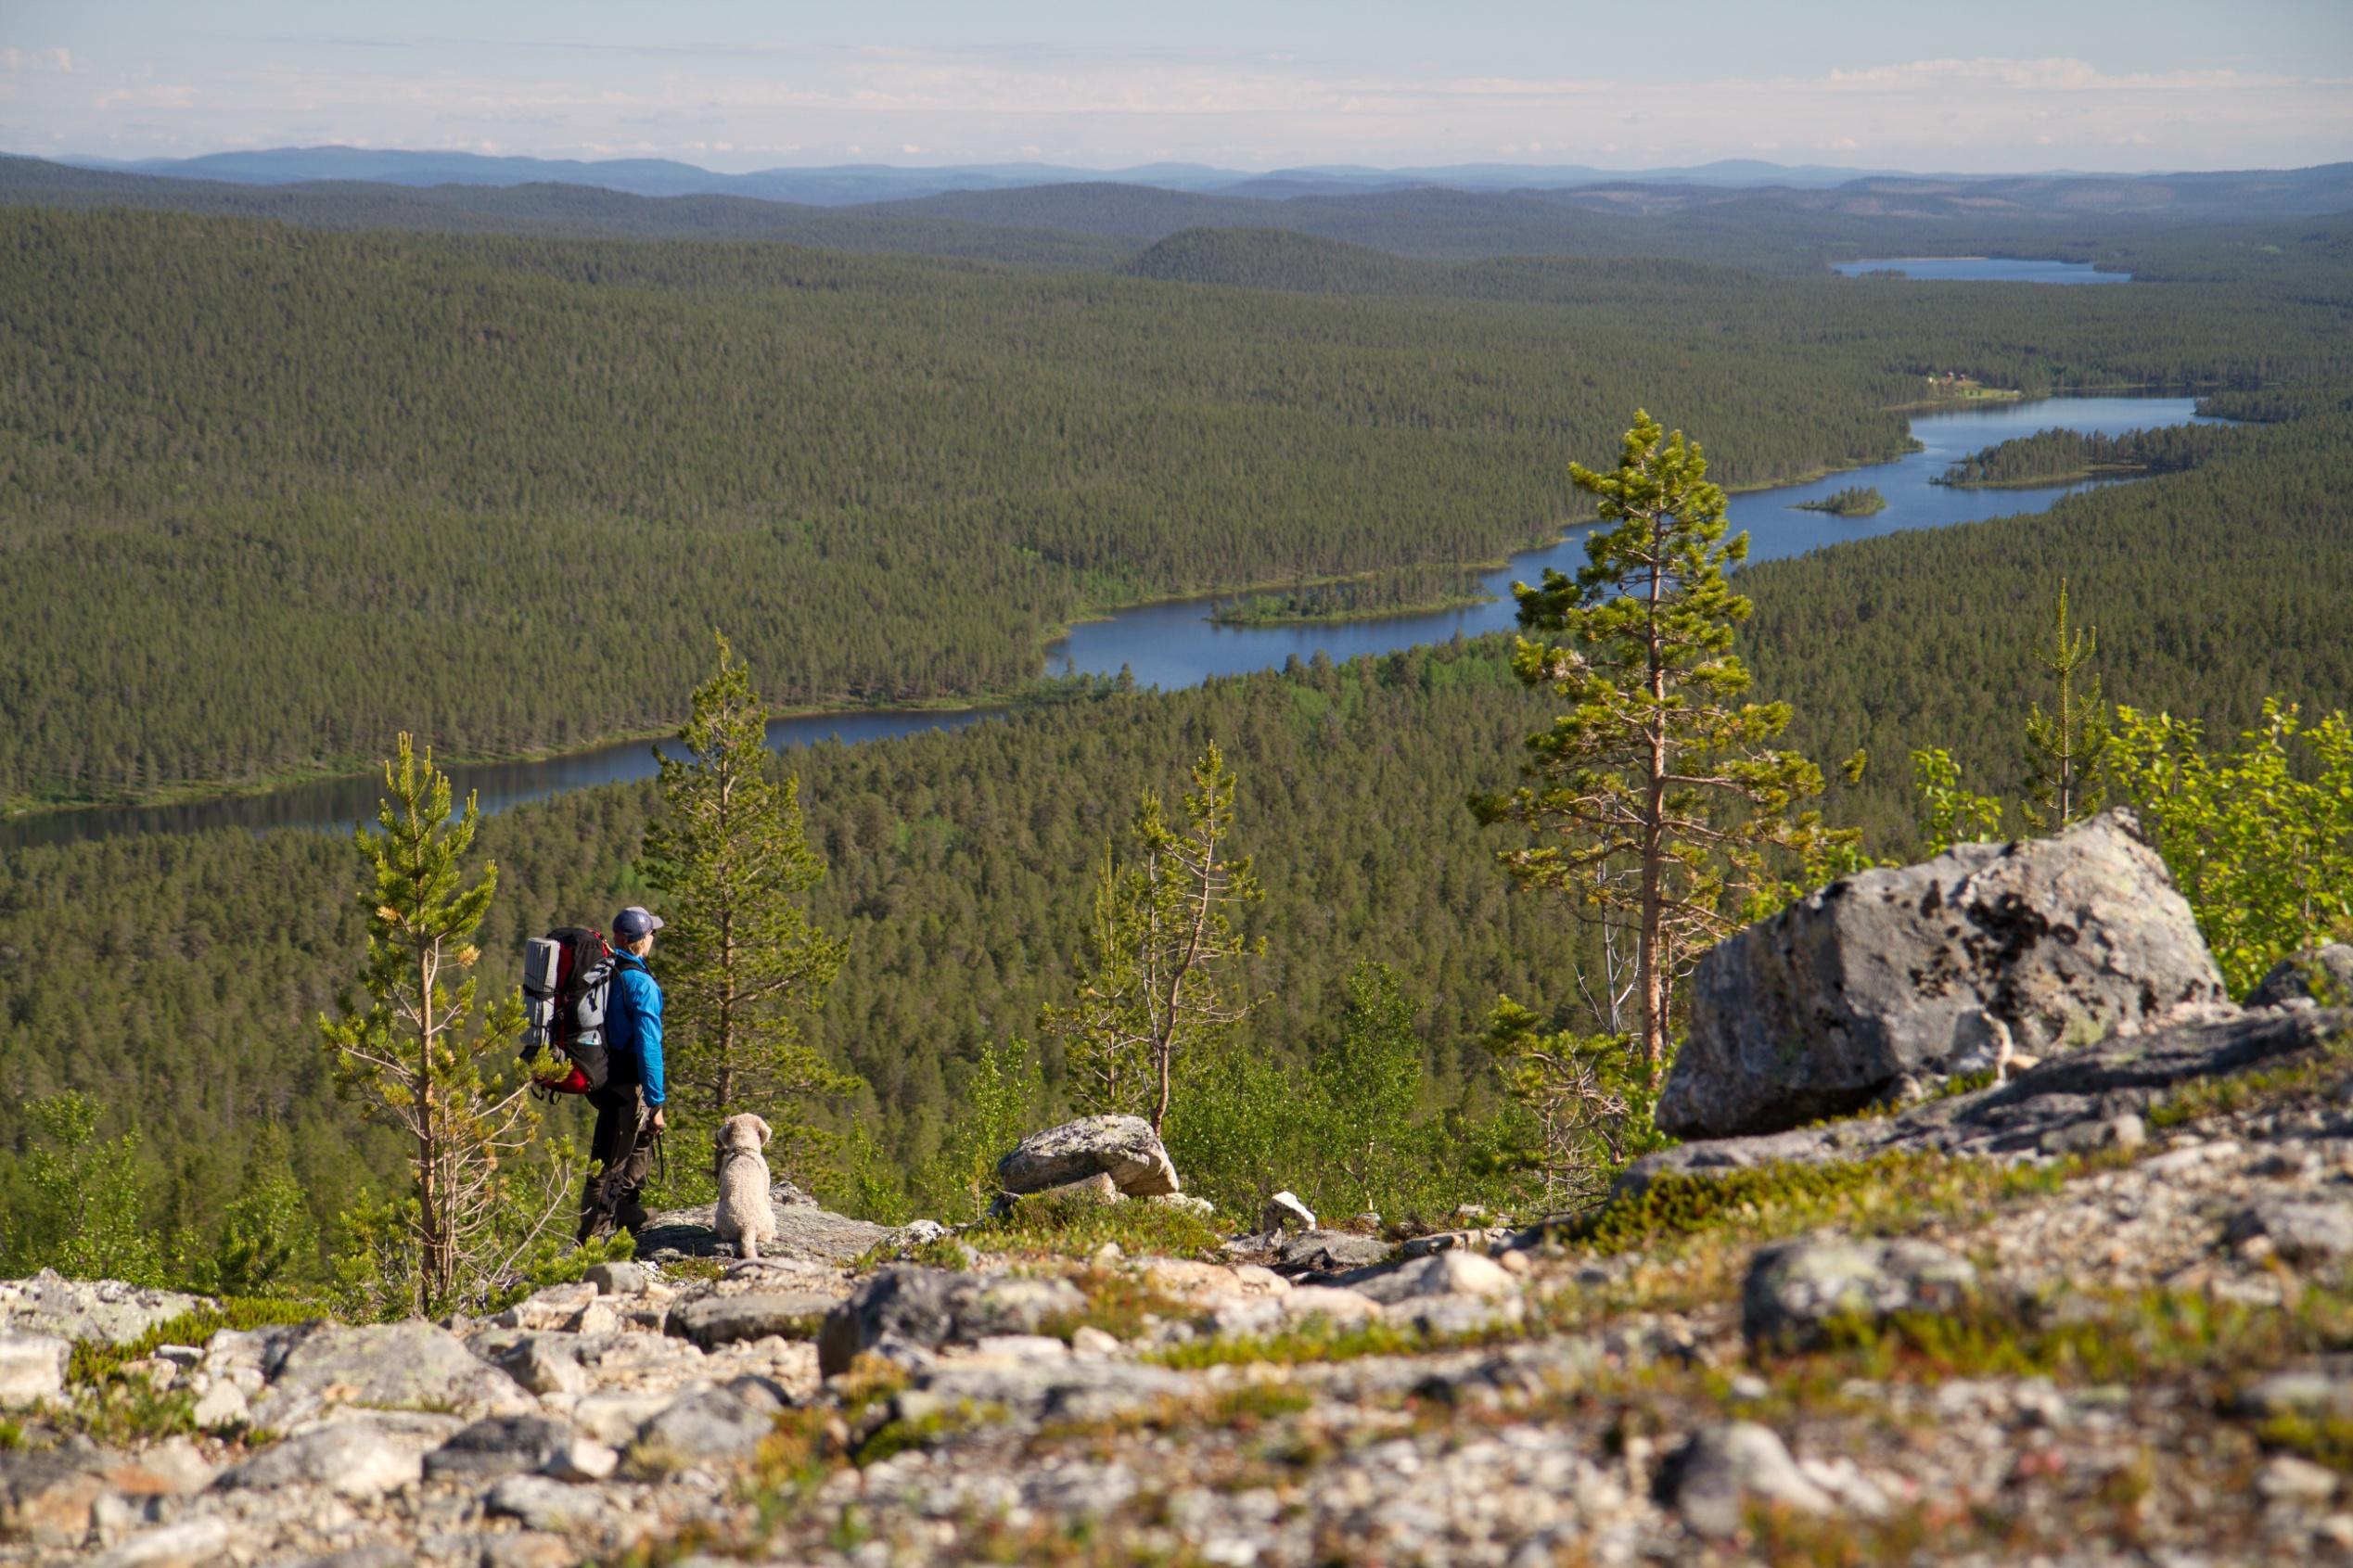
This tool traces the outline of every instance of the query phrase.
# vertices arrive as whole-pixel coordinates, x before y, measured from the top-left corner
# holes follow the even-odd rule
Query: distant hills
[[[544,183],[590,185],[643,196],[726,195],[814,205],[843,205],[905,199],[953,191],[992,191],[1056,184],[1145,185],[1171,190],[1229,193],[1268,198],[1432,185],[1461,189],[1552,189],[1623,182],[1740,185],[1772,184],[1810,188],[1849,182],[1869,172],[1810,165],[1791,167],[1749,160],[1724,160],[1694,167],[1614,172],[1579,165],[1466,164],[1405,169],[1322,165],[1256,173],[1189,163],[1157,163],[1106,172],[1031,162],[924,168],[865,164],[725,174],[671,159],[643,159],[589,161],[330,146],[216,153],[188,159],[121,161],[68,158],[69,164],[125,173],[262,185],[352,180],[406,185],[464,185],[503,186]]]
[[[1193,231],[1257,231],[1247,245],[1220,250],[1200,241],[1142,264],[1178,275],[1284,276],[1290,287],[1375,292],[1382,268],[1365,259],[1275,247],[1262,236],[1274,231],[1428,261],[1458,261],[1511,256],[1678,257],[1787,274],[1819,272],[1825,260],[1971,249],[2087,259],[2136,231],[2353,211],[2353,163],[2291,171],[2129,176],[2082,174],[1959,178],[1724,163],[1631,179],[1588,171],[1481,165],[1445,170],[1309,169],[1247,176],[1191,165],[1155,165],[1106,178],[1042,165],[943,170],[850,168],[727,176],[661,159],[584,163],[322,147],[233,154],[129,168],[103,168],[0,156],[0,205],[139,208],[265,219],[323,228],[784,241],[846,251],[924,254],[1060,269],[1117,270],[1164,240]],[[1389,278],[1418,292],[1427,278]]]

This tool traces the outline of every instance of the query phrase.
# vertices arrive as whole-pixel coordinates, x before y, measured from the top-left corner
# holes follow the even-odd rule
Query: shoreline
[[[1042,630],[1037,651],[1041,673],[1013,687],[954,697],[917,698],[893,703],[819,703],[771,709],[766,720],[1009,709],[1057,700],[1055,688],[1067,679],[1051,669],[1052,649],[1078,626],[1105,622],[1133,610],[1299,587],[1296,578],[1208,589],[1190,588],[1120,602]],[[287,769],[237,784],[183,780],[147,791],[79,797],[21,796],[0,798],[0,824],[106,810],[163,809],[249,799],[313,785],[351,783],[375,775],[380,762],[351,766],[330,763]],[[578,746],[536,747],[501,754],[436,755],[436,764],[454,768],[543,763],[592,755],[632,744],[651,744],[675,736],[675,729],[622,730]],[[2194,396],[2195,392],[2153,384],[2127,384],[2036,394],[2013,388],[1886,406],[1886,412],[1901,414],[1959,412],[1977,403],[2153,391]],[[1921,447],[1908,437],[1904,447],[1889,454],[1812,467],[1805,472],[1724,485],[1726,495],[1749,494],[1807,484],[1899,460]],[[1305,619],[1220,623],[1242,629],[1376,621],[1475,606],[1493,599],[1469,599],[1460,604],[1410,606]],[[1516,555],[1550,547],[1579,521],[1566,518],[1496,558],[1434,565],[1468,575],[1501,570]],[[1377,567],[1318,581],[1349,581],[1396,567]],[[2031,488],[2073,480],[2036,480],[1992,488]]]

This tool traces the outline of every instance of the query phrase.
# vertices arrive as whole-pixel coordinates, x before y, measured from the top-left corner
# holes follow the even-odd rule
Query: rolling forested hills
[[[724,623],[784,704],[975,696],[1027,680],[1051,629],[1092,609],[1155,595],[1491,557],[1548,534],[1567,515],[1566,459],[1608,453],[1637,403],[1699,435],[1727,483],[1755,484],[1892,454],[1928,372],[1955,369],[1998,387],[2289,385],[2353,367],[2341,222],[2199,239],[2197,281],[2087,291],[1766,276],[1718,267],[1559,257],[1401,268],[1408,294],[1375,300],[738,244],[348,233],[171,213],[0,211],[0,518],[13,569],[0,580],[0,798],[108,797],[353,766],[408,727],[453,755],[503,755],[667,727],[697,671],[708,627]],[[1289,246],[1260,275],[1291,275],[1302,249]],[[1209,250],[1263,249],[1265,236],[1224,236]]]

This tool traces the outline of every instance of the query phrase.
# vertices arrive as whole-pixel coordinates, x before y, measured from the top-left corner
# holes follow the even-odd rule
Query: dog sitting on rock
[[[718,1192],[713,1225],[720,1241],[735,1243],[742,1259],[758,1259],[760,1243],[775,1242],[777,1231],[770,1196],[771,1177],[762,1150],[773,1135],[769,1125],[758,1115],[747,1113],[729,1116],[714,1135],[714,1177]]]

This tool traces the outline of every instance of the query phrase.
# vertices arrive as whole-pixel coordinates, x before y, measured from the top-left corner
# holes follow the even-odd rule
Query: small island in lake
[[[1884,510],[1887,504],[1884,495],[1874,488],[1859,486],[1847,488],[1817,499],[1794,504],[1793,509],[1821,512],[1841,516],[1867,516]]]

